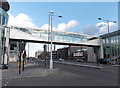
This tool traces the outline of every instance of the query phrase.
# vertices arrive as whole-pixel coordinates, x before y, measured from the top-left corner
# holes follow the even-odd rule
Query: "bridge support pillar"
[[[6,66],[5,68],[8,68],[7,64],[8,65],[8,61],[9,61],[10,45],[9,45],[9,37],[10,37],[10,27],[7,27],[5,26],[4,28],[5,28],[5,47],[4,47],[3,63],[2,63],[4,66]],[[4,68],[4,67],[3,67]]]
[[[100,38],[99,37],[100,41],[100,51],[99,49],[100,54],[100,58],[104,58],[103,52],[103,48],[102,39]]]

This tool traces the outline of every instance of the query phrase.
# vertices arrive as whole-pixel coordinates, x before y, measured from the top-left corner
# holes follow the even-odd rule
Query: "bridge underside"
[[[100,47],[100,45],[92,45],[91,43],[91,45],[83,43],[78,43],[80,44],[76,43],[71,43],[59,42],[52,42],[54,44],[59,45],[67,45],[78,46],[82,46],[95,47]],[[26,42],[39,43],[43,43],[50,44],[51,42],[49,41],[50,42],[46,41],[44,41],[40,40],[42,41],[30,40],[18,39],[10,39],[10,41],[21,41],[19,40]]]

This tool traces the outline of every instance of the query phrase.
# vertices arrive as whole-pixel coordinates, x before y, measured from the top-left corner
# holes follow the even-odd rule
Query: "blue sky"
[[[11,8],[9,12],[14,17],[21,13],[23,13],[30,17],[31,18],[33,23],[38,27],[42,27],[44,24],[48,24],[48,15],[50,10],[52,10],[54,11],[56,15],[61,15],[64,17],[60,18],[54,17],[53,26],[56,27],[57,27],[58,24],[63,23],[67,24],[70,20],[75,20],[79,22],[79,25],[76,26],[68,30],[69,31],[76,32],[80,32],[84,33],[84,28],[89,25],[95,25],[100,22],[97,18],[100,17],[104,19],[112,20],[116,20],[117,22],[118,16],[118,9],[117,2],[10,2]]]
[[[67,31],[71,32],[84,33],[96,36],[107,33],[107,25],[105,21],[102,21],[98,20],[98,17],[109,20],[116,21],[118,20],[118,3],[116,2],[10,2],[10,5],[11,7],[8,13],[9,13],[9,20],[8,24],[11,25],[18,25],[35,27],[44,28],[49,28],[47,27],[48,21],[48,17],[49,11],[53,10],[54,11],[56,15],[60,15],[64,16],[62,18],[54,17],[53,20],[53,25],[55,29],[56,30]],[[33,53],[38,50],[39,50],[44,47],[42,45],[41,48],[39,44],[31,44],[31,45],[30,49],[31,53],[30,55],[34,56]],[[110,22],[109,24],[111,32],[117,30],[118,27],[117,24]],[[27,47],[26,48],[27,50]]]

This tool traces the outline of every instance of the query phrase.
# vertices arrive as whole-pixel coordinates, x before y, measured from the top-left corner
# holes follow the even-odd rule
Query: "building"
[[[7,12],[10,8],[9,3],[5,0],[0,0],[0,60],[1,64],[4,64],[3,60],[4,54],[5,48],[4,50],[5,42],[5,36],[4,38],[5,34],[5,28],[3,26],[7,25],[8,20],[8,16],[9,17]]]
[[[59,49],[57,51],[57,59],[61,59],[60,58],[67,60],[75,60],[76,62],[77,59],[81,59],[85,61],[86,62],[96,62],[96,60],[97,60],[95,56],[96,56],[94,52],[94,51],[93,47],[81,46],[70,46],[65,48]]]
[[[9,61],[12,62],[17,62],[18,60],[19,49],[18,46],[18,42],[12,41],[10,41],[10,50]]]
[[[65,48],[59,49],[57,51],[57,59],[58,59],[62,58],[66,60],[70,60],[83,59],[88,62],[97,62],[97,60],[99,60],[101,58],[115,58],[120,57],[120,30],[119,30],[109,33],[96,37],[95,37],[88,39],[88,41],[95,40],[95,39],[99,39],[101,43],[99,44],[101,44],[100,47],[96,47],[80,46],[70,46]]]
[[[115,58],[119,56],[120,56],[120,30],[118,30],[116,31],[102,35],[100,36],[102,40],[103,50],[103,57],[106,58]]]
[[[35,56],[37,59],[39,55],[40,56],[43,52],[44,51],[39,50],[35,52]]]

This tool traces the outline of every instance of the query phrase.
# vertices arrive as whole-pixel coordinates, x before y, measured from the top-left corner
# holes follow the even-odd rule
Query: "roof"
[[[102,35],[99,37],[103,38],[106,38],[116,36],[120,35],[120,30],[118,30],[116,31]]]

